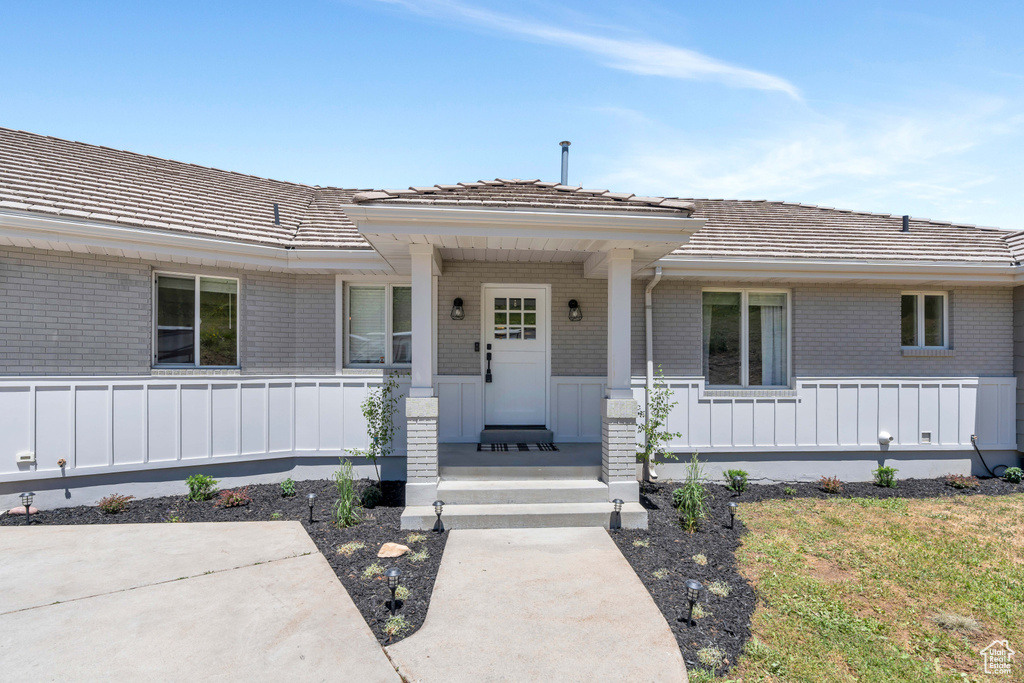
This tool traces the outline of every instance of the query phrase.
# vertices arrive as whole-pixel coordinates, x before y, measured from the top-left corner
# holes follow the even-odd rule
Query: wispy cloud
[[[733,65],[698,52],[650,40],[617,39],[569,30],[538,22],[518,18],[482,9],[451,0],[377,0],[385,3],[399,6],[416,13],[442,19],[450,19],[539,42],[571,48],[592,55],[607,67],[637,74],[687,80],[712,81],[735,87],[782,92],[795,99],[801,99],[797,87],[783,78],[766,73]]]

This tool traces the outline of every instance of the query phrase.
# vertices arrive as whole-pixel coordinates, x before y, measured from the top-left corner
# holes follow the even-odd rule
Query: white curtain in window
[[[787,361],[786,294],[773,294],[751,293],[749,297],[749,307],[760,307],[762,373],[761,382],[762,386],[782,386],[788,383]]]
[[[354,286],[349,288],[349,361],[355,363],[385,363],[386,312],[385,287],[376,286],[372,287]]]

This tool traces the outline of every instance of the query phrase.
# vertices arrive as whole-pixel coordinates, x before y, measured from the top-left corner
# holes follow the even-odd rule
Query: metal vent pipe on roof
[[[279,205],[276,203],[273,204],[274,216],[274,225],[280,225]]]
[[[568,155],[570,143],[569,141],[563,141],[559,143],[561,148],[561,185],[568,185]]]
[[[910,232],[909,221],[909,215],[904,215],[902,218],[902,232]]]

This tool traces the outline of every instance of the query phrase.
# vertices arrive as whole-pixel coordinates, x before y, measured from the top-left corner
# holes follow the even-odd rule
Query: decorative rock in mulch
[[[392,542],[386,542],[381,547],[377,554],[377,557],[382,558],[396,558],[410,552],[410,548],[407,546]]]
[[[24,515],[26,511],[24,506],[19,506],[9,510],[7,514],[14,515]],[[31,515],[36,515],[40,511],[34,506],[30,506],[29,511]]]

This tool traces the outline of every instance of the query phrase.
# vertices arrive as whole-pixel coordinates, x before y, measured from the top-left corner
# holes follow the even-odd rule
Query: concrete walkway
[[[454,530],[449,537],[424,626],[416,634],[386,649],[401,673],[412,683],[510,682],[545,681],[576,682],[647,682],[686,683],[686,668],[671,629],[637,576],[603,528],[553,529]]]
[[[301,525],[295,522],[7,527],[0,529],[0,652],[4,680],[201,680],[224,681],[251,680],[353,681],[401,683],[355,605]]]

